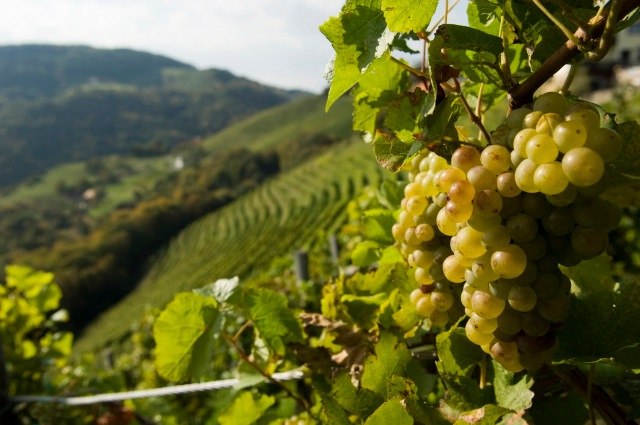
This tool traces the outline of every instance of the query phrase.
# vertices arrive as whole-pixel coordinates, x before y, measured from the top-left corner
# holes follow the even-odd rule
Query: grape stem
[[[592,409],[597,410],[600,414],[607,425],[633,425],[635,422],[627,420],[625,412],[621,410],[619,406],[601,387],[591,385],[591,395],[589,395],[589,380],[578,368],[568,369],[553,368],[552,370],[560,379],[568,384],[583,397],[588,400],[591,398]]]
[[[579,46],[569,40],[552,55],[533,73],[524,81],[509,91],[509,101],[511,109],[516,109],[532,101],[534,92],[545,82],[550,78],[563,66],[580,54]],[[577,39],[584,43],[594,37],[599,37],[603,32],[609,13],[604,13],[596,16],[592,21],[590,33],[582,29],[578,29],[574,34]],[[627,16],[632,11],[640,6],[640,0],[620,0],[618,18]]]
[[[569,72],[566,78],[560,91],[561,94],[565,95],[569,92],[571,84],[572,84],[578,69],[578,64],[574,61],[570,66]]]
[[[454,90],[459,96],[468,115],[470,119],[480,130],[486,139],[489,144],[491,142],[491,138],[490,134],[486,129],[481,120],[474,112],[470,106],[462,92],[460,84],[458,80],[455,78],[453,79],[454,85]]]

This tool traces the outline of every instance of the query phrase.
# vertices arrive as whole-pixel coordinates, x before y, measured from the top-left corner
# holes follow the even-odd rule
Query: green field
[[[370,147],[362,143],[338,147],[270,181],[226,207],[195,222],[179,235],[156,262],[136,289],[120,303],[104,314],[89,327],[78,342],[78,350],[86,350],[103,346],[127,332],[131,320],[140,316],[147,306],[158,307],[167,303],[176,292],[200,287],[221,278],[236,276],[246,277],[279,256],[307,247],[319,230],[334,231],[342,224],[347,203],[367,184],[377,184],[382,176],[382,170],[373,159]]]

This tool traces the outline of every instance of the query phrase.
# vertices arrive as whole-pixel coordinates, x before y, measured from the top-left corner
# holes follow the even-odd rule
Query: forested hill
[[[187,140],[217,132],[229,124],[263,109],[285,102],[301,94],[297,91],[288,91],[266,86],[221,70],[198,70],[191,66],[166,57],[125,49],[108,50],[77,46],[25,45],[0,47],[0,186],[16,183],[56,164],[115,153],[145,155],[160,154]]]

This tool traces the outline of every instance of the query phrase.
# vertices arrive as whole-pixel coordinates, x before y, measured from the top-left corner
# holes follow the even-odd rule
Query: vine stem
[[[237,340],[235,338],[223,333],[222,336],[234,349],[243,361],[245,362],[271,383],[272,383],[279,387],[299,404],[309,415],[313,417],[313,413],[311,411],[307,401],[291,391],[288,387],[281,382],[274,379],[259,366],[255,361],[250,358],[238,344]]]
[[[572,32],[560,21],[544,6],[540,0],[531,0],[545,15],[549,20],[553,22],[554,25],[564,33],[568,40],[579,46],[581,42],[573,32]]]
[[[511,109],[516,109],[527,103],[532,101],[533,94],[539,87],[559,70],[563,66],[568,63],[580,53],[578,45],[568,40],[565,44],[552,55],[531,75],[524,81],[509,91],[509,101]],[[598,14],[592,21],[591,33],[589,35],[584,29],[578,29],[574,34],[579,41],[583,42],[587,41],[592,37],[596,37],[602,34],[605,25],[606,15]],[[627,15],[636,8],[640,6],[640,0],[621,0],[620,9],[618,16],[623,17]]]
[[[467,101],[462,91],[458,80],[454,78],[453,80],[454,84],[454,90],[459,96],[468,115],[470,119],[480,130],[488,142],[490,143],[491,139],[490,133],[486,129],[483,124],[481,119],[474,112]]]

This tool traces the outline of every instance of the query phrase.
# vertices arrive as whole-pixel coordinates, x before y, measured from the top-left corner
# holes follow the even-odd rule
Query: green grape
[[[494,272],[501,277],[509,279],[517,277],[525,270],[527,263],[526,255],[523,250],[518,245],[510,244],[493,253],[491,259],[491,266]]]
[[[460,283],[464,282],[465,276],[465,268],[454,255],[450,255],[450,256],[446,258],[442,265],[442,267],[445,277],[450,281],[454,283]]]
[[[452,250],[450,248],[448,244],[439,247],[434,250],[433,255],[433,260],[434,264],[442,265],[447,257],[453,254]]]
[[[416,312],[420,317],[425,318],[429,317],[434,311],[435,307],[431,300],[431,296],[425,296],[418,299],[414,306]]]
[[[404,233],[406,232],[406,228],[404,227],[399,223],[395,223],[392,227],[392,234],[395,240],[399,242],[405,241],[404,240]]]
[[[438,195],[433,198],[433,202],[441,208],[445,208],[444,207],[448,201],[446,193],[439,193]]]
[[[542,336],[536,337],[530,336],[523,333],[519,335],[516,340],[519,352],[527,354],[537,354],[549,349],[555,344],[556,338],[553,333],[549,332]]]
[[[535,219],[523,213],[518,213],[508,218],[505,225],[512,240],[517,243],[521,243],[528,242],[534,239],[538,232],[538,226]]]
[[[481,215],[474,211],[472,215],[467,221],[467,225],[478,231],[483,232],[492,227],[501,223],[500,216],[495,215],[487,216]]]
[[[537,134],[529,139],[526,146],[527,159],[529,159],[538,165],[554,161],[558,155],[558,149],[553,138],[545,134]]]
[[[473,202],[474,212],[475,213],[482,216],[490,216],[499,214],[502,208],[503,200],[499,193],[494,190],[485,189],[481,191],[477,192]]]
[[[480,316],[474,313],[470,316],[469,321],[474,329],[478,332],[484,334],[490,334],[497,329],[497,318],[487,319]]]
[[[465,221],[470,218],[474,210],[473,204],[469,203],[455,203],[449,200],[443,209],[450,219],[456,223],[461,223]]]
[[[558,149],[561,153],[565,153],[572,149],[584,146],[587,139],[587,131],[581,120],[572,120],[563,122],[557,125],[553,133],[553,138],[558,147]]]
[[[422,223],[417,225],[415,229],[415,235],[417,239],[421,242],[426,242],[432,240],[435,234],[433,227],[426,223]]]
[[[536,125],[535,130],[540,134],[544,134],[550,136],[552,135],[554,130],[557,126],[559,124],[564,121],[562,117],[558,114],[554,113],[545,113],[539,120]]]
[[[435,187],[433,182],[434,178],[434,174],[429,171],[429,172],[424,175],[419,181],[417,180],[415,181],[419,182],[422,192],[427,196],[433,196],[438,194],[440,192]]]
[[[473,287],[467,286],[465,283],[465,286],[463,290],[460,295],[460,300],[462,305],[467,309],[471,308],[472,304],[471,305],[471,300],[473,293],[478,289]]]
[[[524,159],[517,167],[515,173],[515,177],[517,185],[524,191],[529,193],[533,193],[540,192],[534,182],[534,174],[537,167],[536,163],[529,159]]]
[[[554,297],[558,292],[559,286],[559,282],[556,273],[543,272],[545,273],[538,273],[536,280],[532,283],[532,287],[536,293],[539,300],[547,298]]]
[[[550,204],[560,207],[567,206],[573,203],[577,196],[578,192],[575,186],[569,184],[564,191],[554,195],[547,195],[545,197]]]
[[[485,291],[477,290],[472,295],[471,300],[472,310],[478,315],[486,319],[496,318],[503,312],[505,305],[505,300],[500,299]]]
[[[550,360],[551,356],[547,354],[549,350],[542,350],[544,351],[534,354],[520,353],[519,357],[519,361],[523,368],[531,372],[534,372],[540,369],[546,362]]]
[[[598,122],[599,122],[599,113],[597,107],[593,104],[586,101],[579,101],[570,105],[569,109],[565,112],[565,116],[569,116],[571,113],[584,110],[590,110],[596,114]]]
[[[538,270],[536,265],[534,261],[528,261],[526,266],[523,272],[518,276],[509,280],[514,284],[512,285],[520,286],[524,286],[531,285],[535,280],[537,276]]]
[[[587,198],[580,202],[576,203],[572,205],[572,210],[575,221],[578,226],[586,228],[595,228],[602,227],[606,218],[605,214],[609,213],[609,209],[607,207],[607,202],[598,198]]]
[[[523,120],[523,126],[526,128],[535,129],[537,123],[544,113],[545,112],[539,111],[532,111],[531,113],[527,114]]]
[[[513,284],[509,279],[499,279],[489,283],[489,292],[494,296],[503,300],[507,300],[509,292]]]
[[[502,364],[512,364],[519,361],[519,356],[517,344],[514,342],[508,342],[496,340],[491,346],[490,353],[495,360]]]
[[[570,300],[568,296],[558,294],[558,295],[548,298],[541,299],[537,306],[537,310],[541,317],[553,323],[562,323],[566,321],[568,317]]]
[[[461,146],[454,151],[451,158],[451,164],[452,166],[460,169],[466,173],[470,169],[475,166],[480,165],[480,160],[481,156],[479,151],[475,148],[470,146]]]
[[[438,264],[434,263],[434,265],[430,268],[429,273],[433,280],[437,282],[440,281],[447,279],[446,278],[443,271],[443,268],[442,264]]]
[[[507,300],[512,309],[522,312],[526,312],[532,310],[536,305],[537,299],[535,291],[529,286],[512,286],[509,292]]]
[[[575,111],[573,111],[567,115],[567,121],[580,121],[585,128],[587,132],[595,130],[600,127],[600,117],[598,113],[590,109],[582,109]]]
[[[409,255],[408,260],[410,266],[415,267],[419,267],[423,268],[428,269],[430,268],[434,261],[434,253],[431,251],[419,250],[415,250]]]
[[[471,266],[472,273],[477,277],[477,279],[483,282],[489,282],[497,279],[499,276],[493,272],[493,270],[491,267],[491,258],[492,252],[488,252],[483,255],[479,257],[474,260]]]
[[[507,117],[505,121],[506,124],[513,129],[518,129],[522,128],[524,119],[527,114],[531,112],[531,110],[527,108],[520,108],[511,111]]]
[[[608,163],[614,160],[620,152],[622,148],[622,139],[616,131],[608,128],[598,128],[589,133],[585,145],[586,147],[592,149],[600,155],[604,163]]]
[[[436,290],[431,293],[431,300],[433,305],[434,305],[436,310],[441,311],[445,311],[449,309],[454,303],[454,295],[450,292]]]
[[[485,334],[478,332],[469,321],[468,321],[465,327],[465,332],[468,339],[475,344],[481,346],[489,343],[493,340],[493,336],[491,333]]]
[[[439,171],[434,177],[434,186],[441,192],[446,193],[454,182],[462,180],[465,180],[465,172],[458,168],[449,168],[444,170]]]
[[[525,158],[518,155],[517,151],[512,151],[510,155],[511,165],[511,169],[515,170],[517,167]]]
[[[422,267],[417,267],[414,272],[414,276],[416,281],[421,285],[428,286],[434,284],[434,278],[431,276],[430,271],[431,267],[424,268]]]
[[[413,196],[424,196],[424,194],[420,185],[414,182],[411,182],[405,186],[404,191],[405,198],[409,198]]]
[[[461,228],[456,237],[456,247],[460,254],[467,258],[475,258],[479,257],[485,253],[486,249],[481,242],[482,233],[479,232],[470,227]]]
[[[426,172],[430,170],[430,166],[431,158],[430,156],[426,156],[419,161],[418,167],[417,167],[420,172]],[[413,168],[417,168],[414,165],[412,161]]]
[[[436,220],[437,226],[440,231],[445,235],[452,236],[456,234],[458,230],[456,222],[449,216],[444,208],[438,212]]]
[[[461,180],[456,182],[452,184],[447,194],[449,201],[458,204],[462,204],[471,203],[475,195],[475,189],[473,185],[469,182],[465,180]]]
[[[472,263],[473,263],[473,259],[463,256],[459,251],[455,250],[454,251],[453,256],[455,257],[457,262],[466,269],[470,267],[471,267]]]
[[[555,195],[561,193],[567,188],[569,181],[562,168],[562,164],[556,161],[542,164],[537,167],[534,173],[534,183],[541,192],[546,195]]]
[[[604,164],[601,157],[594,151],[585,147],[580,147],[568,151],[564,156],[562,160],[562,169],[571,183],[579,187],[591,186],[598,182],[603,175],[604,171]]]
[[[477,193],[483,190],[494,190],[497,188],[496,181],[496,176],[493,172],[486,168],[482,166],[475,166],[470,169],[467,173],[467,177],[468,181],[472,183]]]
[[[414,289],[410,294],[409,297],[411,304],[415,305],[419,299],[424,297],[428,295],[424,293],[421,288],[416,288],[418,289]]]
[[[521,212],[523,208],[523,195],[519,195],[511,198],[503,198],[502,208],[500,212],[500,216],[506,219],[517,213]]]
[[[437,215],[441,209],[437,204],[433,203],[430,203],[424,212],[425,222],[426,223],[432,226],[435,226],[437,222]]]
[[[521,243],[520,246],[525,253],[529,261],[536,261],[542,259],[546,255],[547,249],[547,242],[545,238],[538,233],[533,240],[525,243]]]
[[[526,214],[535,219],[539,219],[549,214],[553,208],[546,199],[544,195],[539,193],[525,193],[522,198],[522,211]]]
[[[611,231],[619,227],[622,216],[622,212],[621,208],[614,204],[610,202],[605,202],[605,215],[604,213],[605,219],[602,224],[602,228],[607,231]]]
[[[518,132],[514,138],[513,152],[517,152],[517,155],[522,158],[527,158],[527,153],[526,148],[527,144],[530,139],[538,134],[536,130],[531,128],[525,128]]]
[[[437,155],[432,155],[429,161],[429,170],[433,173],[435,174],[440,171],[449,168],[449,166],[447,163],[446,159],[441,157]]]
[[[509,170],[511,161],[510,160],[510,152],[504,146],[494,145],[490,145],[483,149],[480,159],[483,166],[495,174],[500,174]]]
[[[415,227],[409,227],[411,228],[406,229],[405,233],[404,238],[408,245],[415,246],[419,245],[421,242],[416,236],[415,231]]]
[[[523,191],[517,185],[514,172],[510,171],[509,172],[505,172],[497,176],[496,183],[499,194],[503,197],[512,197],[516,196]]]
[[[484,231],[481,236],[481,241],[483,245],[487,250],[494,251],[506,246],[510,244],[511,240],[511,237],[508,230],[505,226],[501,225],[495,225]]]
[[[465,283],[477,289],[485,291],[489,291],[489,282],[480,278],[476,276],[470,268],[465,269]]]
[[[522,327],[522,320],[519,312],[514,310],[507,305],[504,310],[497,319],[498,325],[497,329],[503,337],[509,335],[515,336],[521,331]]]
[[[571,207],[559,207],[551,211],[548,216],[544,217],[542,221],[544,229],[550,234],[556,236],[561,236],[568,235],[573,229],[575,225],[575,221]]]
[[[571,236],[571,243],[574,250],[579,257],[583,259],[588,259],[593,258],[605,252],[609,242],[607,232],[603,229],[592,229],[577,227],[573,229]]]
[[[543,94],[536,98],[533,104],[533,111],[541,111],[547,113],[554,113],[558,114],[562,116],[566,113],[570,106],[569,102],[564,96],[559,93],[555,92],[548,92]]]

